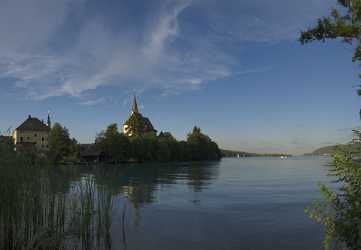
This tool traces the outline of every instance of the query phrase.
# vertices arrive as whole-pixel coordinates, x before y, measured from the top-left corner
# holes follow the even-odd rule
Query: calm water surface
[[[226,158],[218,163],[149,164],[130,166],[110,167],[95,176],[97,184],[110,190],[115,197],[113,203],[111,233],[112,249],[118,249],[183,250],[202,249],[213,250],[265,249],[269,250],[296,249],[321,249],[322,235],[322,228],[307,217],[303,209],[314,200],[320,197],[317,185],[317,181],[329,182],[326,172],[327,159],[312,157],[295,157],[290,159],[267,158]]]

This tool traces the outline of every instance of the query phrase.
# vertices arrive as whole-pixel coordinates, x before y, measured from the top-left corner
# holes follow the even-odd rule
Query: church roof
[[[17,128],[15,129],[18,131],[49,131],[49,127],[37,118],[36,118],[29,116],[27,120],[26,120]]]

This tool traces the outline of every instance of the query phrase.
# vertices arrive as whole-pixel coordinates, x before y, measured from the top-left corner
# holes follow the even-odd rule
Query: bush
[[[320,189],[324,199],[313,203],[306,211],[312,219],[322,224],[325,228],[324,249],[331,249],[332,244],[337,249],[350,249],[352,250],[361,249],[361,163],[360,159],[361,154],[361,150],[355,151],[355,147],[347,147],[349,148],[337,149],[332,156],[332,161],[330,167],[330,175],[335,176],[340,187],[335,191],[324,185],[320,185]]]

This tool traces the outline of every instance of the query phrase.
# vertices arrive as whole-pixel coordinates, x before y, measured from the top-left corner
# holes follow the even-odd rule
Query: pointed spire
[[[132,113],[134,114],[135,112],[135,114],[139,113],[137,104],[136,97],[137,96],[133,95],[132,106]]]
[[[50,115],[50,111],[48,111],[48,115],[47,122],[48,127],[51,128],[51,122]]]

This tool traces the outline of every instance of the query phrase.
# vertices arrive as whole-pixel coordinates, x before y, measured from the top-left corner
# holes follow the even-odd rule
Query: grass
[[[52,249],[111,249],[112,244],[110,235],[111,219],[113,204],[113,195],[104,187],[97,187],[94,178],[90,175],[82,177],[76,182],[73,181],[75,173],[64,172],[49,165],[44,161],[26,156],[21,156],[9,151],[0,151],[0,249],[18,250],[27,249],[37,249],[41,250]]]

